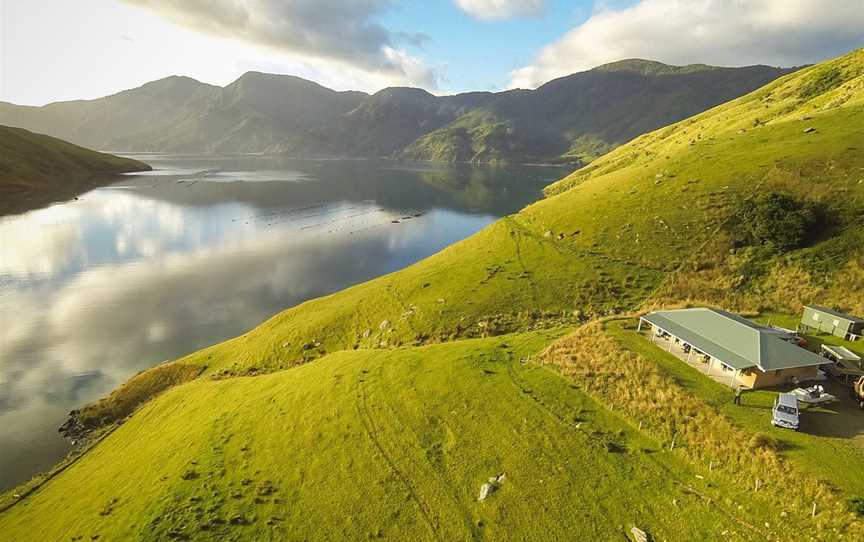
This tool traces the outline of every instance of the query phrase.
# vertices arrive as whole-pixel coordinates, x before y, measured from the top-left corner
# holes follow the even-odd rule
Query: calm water
[[[50,466],[68,452],[68,444],[55,431],[70,410],[102,396],[141,369],[244,332],[279,310],[403,267],[429,255],[539,198],[543,185],[567,173],[559,168],[401,165],[358,161],[302,161],[256,157],[191,157],[140,155],[158,171],[128,177],[112,186],[91,191],[79,199],[16,216],[0,217],[0,489],[7,488]]]

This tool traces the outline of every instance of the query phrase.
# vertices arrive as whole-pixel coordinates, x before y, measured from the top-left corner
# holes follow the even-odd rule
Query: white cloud
[[[551,79],[617,60],[638,57],[674,64],[702,63],[737,66],[755,64],[790,66],[816,62],[839,55],[864,45],[864,6],[860,0],[688,0],[644,0],[625,9],[596,11],[587,21],[542,50],[533,63],[511,73],[511,87],[533,88]]]
[[[428,64],[405,51],[424,45],[425,35],[421,33],[390,32],[389,39],[379,43],[380,50],[367,45],[359,60],[347,49],[336,55],[331,46],[327,57],[296,47],[269,45],[247,36],[249,29],[241,37],[235,32],[207,31],[183,22],[150,4],[142,6],[141,1],[74,0],[31,0],[16,2],[0,1],[0,100],[29,105],[42,105],[53,101],[97,98],[172,75],[185,75],[204,82],[225,86],[247,70],[298,75],[337,90],[361,90],[373,92],[387,86],[423,86],[434,91],[444,69],[438,63]],[[319,23],[318,30],[301,29],[294,33],[306,32],[306,37],[339,34],[341,26],[323,27]],[[257,4],[257,0],[241,3],[246,6]],[[184,8],[188,3],[177,0],[176,4]],[[134,41],[124,40],[123,35],[133,37]]]
[[[149,9],[165,19],[200,32],[268,48],[288,56],[292,61],[301,63],[315,60],[370,74],[374,80],[383,78],[400,83],[418,85],[432,89],[436,88],[436,72],[419,59],[396,47],[399,41],[420,44],[429,37],[424,34],[392,33],[373,19],[394,6],[392,0],[246,0],[242,2],[231,0],[123,0],[128,3]]]
[[[545,0],[455,0],[456,5],[461,9],[472,16],[484,20],[498,20],[541,15],[545,9]]]

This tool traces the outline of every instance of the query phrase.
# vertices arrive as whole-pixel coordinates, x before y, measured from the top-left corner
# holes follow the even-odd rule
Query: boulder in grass
[[[631,530],[631,533],[635,542],[649,542],[652,540],[651,535],[639,528],[634,526]]]
[[[503,482],[505,478],[505,474],[503,473],[496,476],[490,477],[487,482],[481,486],[479,500],[483,501],[487,498],[498,489]]]

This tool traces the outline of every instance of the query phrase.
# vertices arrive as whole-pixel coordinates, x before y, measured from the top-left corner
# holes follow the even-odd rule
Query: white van
[[[789,429],[798,430],[800,422],[798,404],[798,400],[794,395],[786,393],[780,393],[775,401],[773,409],[772,425]]]

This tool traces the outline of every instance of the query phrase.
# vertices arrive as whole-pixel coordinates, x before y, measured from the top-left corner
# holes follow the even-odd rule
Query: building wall
[[[810,327],[822,332],[832,334],[844,339],[849,331],[851,323],[848,321],[840,319],[832,315],[805,306],[801,322],[805,326]]]
[[[739,375],[738,379],[745,387],[754,388],[760,388],[776,386],[792,383],[796,377],[799,382],[803,382],[815,380],[818,368],[816,365],[809,367],[805,367],[764,372],[756,368],[747,370]]]

